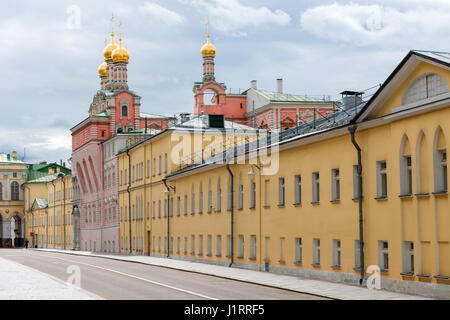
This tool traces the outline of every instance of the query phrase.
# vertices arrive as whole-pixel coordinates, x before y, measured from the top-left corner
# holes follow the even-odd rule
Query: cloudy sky
[[[27,162],[68,160],[71,152],[70,128],[85,118],[92,98],[99,86],[97,67],[103,60],[104,38],[109,37],[111,25],[110,18],[112,11],[123,23],[123,42],[131,56],[128,71],[129,86],[142,97],[142,111],[167,115],[193,111],[192,82],[201,80],[202,64],[200,49],[205,41],[205,22],[208,17],[211,22],[211,39],[216,48],[216,79],[234,89],[247,89],[251,80],[256,79],[260,89],[275,90],[277,77],[284,78],[284,92],[297,94],[328,95],[337,99],[341,91],[347,89],[363,90],[383,82],[410,49],[450,51],[450,0],[381,0],[377,1],[279,0],[194,0],[102,1],[74,0],[32,1],[16,0],[0,10],[0,108],[0,152],[9,153],[15,149],[22,157],[25,149]]]

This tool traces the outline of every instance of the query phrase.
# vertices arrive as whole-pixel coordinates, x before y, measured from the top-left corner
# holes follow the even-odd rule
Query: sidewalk
[[[99,297],[81,289],[67,286],[65,282],[36,270],[6,259],[0,257],[0,300],[94,300],[103,299]]]
[[[392,292],[381,290],[371,290],[365,287],[361,287],[324,281],[305,279],[299,277],[282,275],[272,273],[249,270],[238,268],[232,268],[204,263],[199,263],[167,258],[161,258],[145,256],[131,256],[104,254],[99,254],[83,251],[74,251],[51,249],[32,249],[43,251],[104,258],[118,260],[133,262],[187,271],[210,275],[219,277],[285,289],[334,299],[347,300],[427,300],[432,298]]]

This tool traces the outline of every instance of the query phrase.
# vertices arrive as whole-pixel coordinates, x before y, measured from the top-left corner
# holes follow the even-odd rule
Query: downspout
[[[128,174],[129,176],[127,189],[128,197],[128,201],[129,207],[128,205],[129,224],[129,238],[130,254],[132,254],[132,240],[131,221],[131,197],[130,193],[131,181],[131,162],[129,153],[129,149],[127,149],[126,153],[128,157],[128,163],[129,161],[128,170],[129,171]]]
[[[163,182],[166,188],[168,194],[167,197],[167,258],[171,257],[170,256],[170,231],[169,227],[170,219],[170,190],[168,184],[167,186],[167,181],[166,179],[162,179]]]
[[[227,162],[226,167],[230,175],[231,183],[231,209],[230,207],[231,213],[231,222],[230,220],[231,226],[231,236],[230,234],[231,240],[231,261],[228,267],[231,267],[234,262],[234,236],[233,238],[234,230],[234,181],[234,176],[229,166],[229,162],[228,164]]]
[[[53,200],[54,216],[53,223],[54,227],[54,231],[53,238],[54,242],[53,244],[55,249],[56,247],[56,213],[56,188],[54,184],[54,180],[52,180],[51,183],[53,186],[54,191],[53,196]]]
[[[363,285],[364,281],[364,272],[365,268],[364,263],[364,258],[363,227],[363,223],[362,200],[362,168],[361,153],[361,149],[355,140],[355,136],[356,126],[354,125],[348,128],[351,138],[352,143],[357,151],[358,163],[357,167],[358,183],[358,196],[359,218],[359,233],[360,255],[360,285]]]
[[[64,251],[66,248],[66,231],[65,214],[65,203],[66,199],[65,186],[64,176],[62,177],[63,189],[63,235],[64,239],[63,241],[63,245]]]

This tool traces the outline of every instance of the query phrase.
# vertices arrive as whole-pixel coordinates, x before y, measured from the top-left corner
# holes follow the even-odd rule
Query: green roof
[[[57,177],[61,172],[60,172],[40,177],[33,180],[30,180],[25,183],[45,183],[50,182],[56,179]]]
[[[48,199],[42,198],[35,198],[35,201],[39,208],[44,208],[48,206]]]

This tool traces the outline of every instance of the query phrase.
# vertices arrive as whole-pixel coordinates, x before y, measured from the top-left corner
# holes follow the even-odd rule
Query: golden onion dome
[[[108,73],[107,72],[107,64],[108,63],[104,62],[98,67],[98,72],[100,77],[106,77]]]
[[[111,43],[106,46],[103,51],[104,56],[105,58],[105,60],[111,60],[112,58],[112,52],[118,47],[114,42],[114,34],[112,34],[112,36]]]
[[[216,52],[216,50],[215,46],[210,43],[209,35],[208,33],[207,42],[207,43],[202,46],[201,51],[203,57],[214,57]]]
[[[119,47],[115,49],[112,53],[112,58],[114,63],[119,62],[129,63],[128,62],[129,58],[129,54],[128,50],[122,47],[122,39],[120,39]]]

